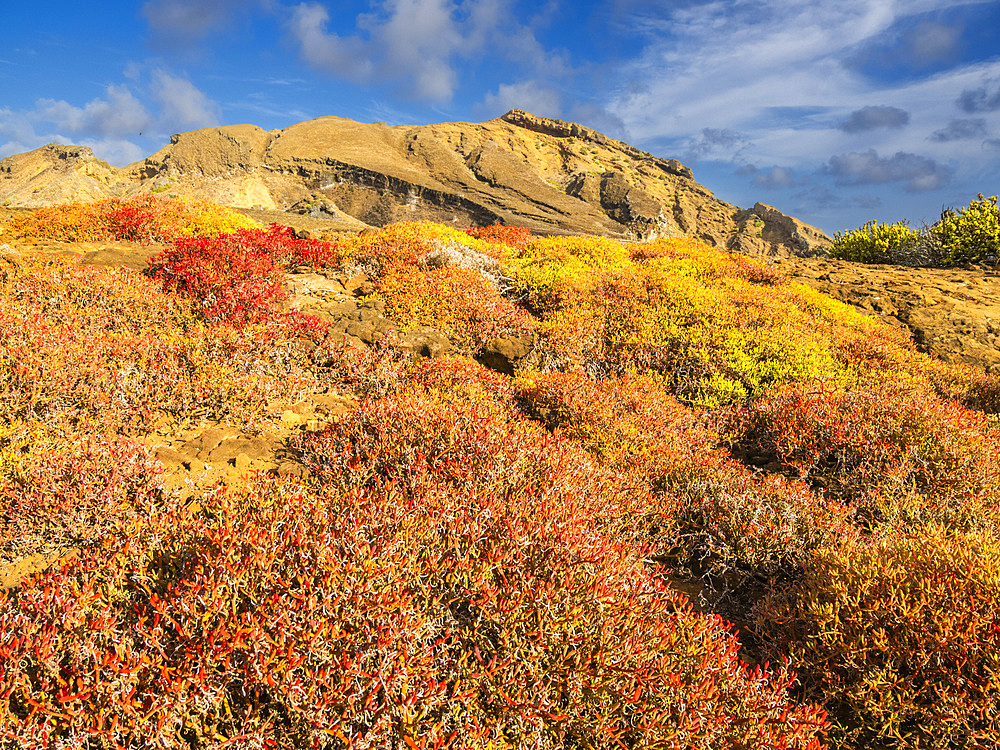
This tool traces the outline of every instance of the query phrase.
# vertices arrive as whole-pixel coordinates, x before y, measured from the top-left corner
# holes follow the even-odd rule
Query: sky
[[[860,226],[870,220],[933,223],[944,208],[965,206],[979,194],[1000,193],[1000,0],[838,0],[705,0],[341,0],[151,0],[136,3],[68,0],[0,0],[4,42],[0,47],[0,158],[53,142],[90,146],[96,155],[118,166],[136,161],[164,146],[173,132],[248,122],[270,130],[328,114],[391,125],[488,120],[516,107],[541,115],[580,122],[665,158],[678,158],[719,198],[746,208],[761,200],[831,233]]]

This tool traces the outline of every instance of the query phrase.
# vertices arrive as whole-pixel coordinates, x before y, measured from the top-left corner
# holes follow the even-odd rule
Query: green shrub
[[[832,257],[844,260],[868,263],[900,263],[911,257],[921,244],[921,234],[908,226],[908,221],[903,221],[892,224],[882,224],[871,220],[861,228],[853,231],[835,233],[834,242],[830,251]]]
[[[977,200],[972,201],[968,207],[957,211],[949,209],[943,212],[940,221],[933,226],[931,231],[940,243],[943,256],[942,265],[953,265],[965,262],[974,262],[990,259],[996,259],[1000,250],[1000,209],[997,204],[998,196],[986,198],[980,193]]]
[[[830,253],[833,258],[864,263],[884,263],[914,266],[952,266],[962,263],[996,260],[1000,251],[1000,209],[997,196],[985,198],[982,193],[964,209],[947,209],[942,212],[940,220],[931,227],[918,230],[910,229],[907,220],[885,225],[872,220],[859,229],[835,234]]]

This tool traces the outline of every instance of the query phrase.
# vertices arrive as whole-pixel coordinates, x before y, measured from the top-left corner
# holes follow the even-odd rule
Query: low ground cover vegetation
[[[931,361],[898,332],[787,279],[763,263],[683,239],[629,245],[599,238],[536,238],[517,228],[491,227],[462,232],[431,223],[403,223],[328,243],[298,240],[284,227],[238,227],[178,238],[141,273],[19,253],[0,255],[0,564],[53,552],[61,559],[0,595],[0,747],[9,748],[737,748],[989,748],[1000,730],[1000,664],[996,663],[1000,481],[1000,381],[976,369]],[[166,424],[228,423],[251,429],[279,418],[274,405],[334,389],[354,397],[356,408],[288,442],[299,472],[255,475],[239,490],[218,486],[189,503],[164,488],[161,465],[140,440]],[[431,326],[453,342],[453,355],[414,360],[391,334],[372,347],[351,344],[316,318],[281,309],[286,272],[301,268],[367,279],[357,294],[381,302],[400,331]],[[510,374],[487,368],[474,359],[506,336],[533,342]]]
[[[10,220],[5,227],[6,237],[72,242],[109,240],[153,243],[170,242],[181,237],[210,236],[259,226],[256,222],[233,210],[207,201],[171,199],[149,195],[140,195],[127,198],[109,198],[94,202],[76,202],[41,208]]]

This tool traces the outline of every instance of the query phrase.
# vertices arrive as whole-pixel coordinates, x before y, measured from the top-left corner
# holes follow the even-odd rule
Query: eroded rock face
[[[186,175],[208,177],[228,177],[240,172],[253,171],[262,165],[272,138],[271,134],[255,125],[235,125],[223,127],[202,129],[172,136],[170,144],[129,169],[130,173],[149,177],[153,176],[178,177]]]
[[[621,141],[616,140],[585,126],[554,119],[535,116],[523,110],[515,109],[508,112],[499,119],[535,132],[560,138],[578,138],[605,146],[612,146],[636,159],[654,164],[666,173],[693,179],[692,171],[675,159],[661,159]]]
[[[607,215],[630,230],[637,238],[646,239],[661,235],[665,224],[664,207],[653,195],[640,186],[631,184],[622,172],[610,171],[597,176],[585,173],[576,173],[567,187],[567,193],[592,204],[600,205]]]
[[[514,110],[484,123],[445,123],[411,127],[361,123],[338,117],[323,117],[269,132],[251,124],[209,128],[174,135],[169,144],[140,162],[118,169],[95,159],[88,149],[53,145],[0,161],[0,202],[15,206],[39,206],[69,200],[153,192],[172,196],[201,198],[244,209],[302,212],[325,226],[311,231],[319,237],[402,220],[431,220],[462,227],[499,222],[526,227],[537,234],[595,234],[630,240],[681,235],[696,236],[720,248],[777,256],[821,253],[830,241],[821,232],[760,203],[748,211],[719,200],[693,178],[692,171],[674,159],[662,159],[585,126]]]

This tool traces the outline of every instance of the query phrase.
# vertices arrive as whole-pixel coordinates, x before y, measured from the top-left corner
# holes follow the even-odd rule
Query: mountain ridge
[[[303,212],[329,220],[331,234],[403,220],[426,219],[461,225],[499,223],[523,225],[538,234],[589,234],[624,239],[647,239],[664,236],[695,236],[725,250],[780,257],[825,255],[831,241],[823,232],[760,202],[747,210],[719,200],[677,159],[661,158],[580,124],[536,116],[518,108],[487,122],[389,126],[328,115],[271,131],[247,123],[176,133],[162,149],[121,169],[97,159],[87,147],[51,145],[0,160],[0,205],[34,207],[67,201],[156,193],[211,200],[234,207]]]

